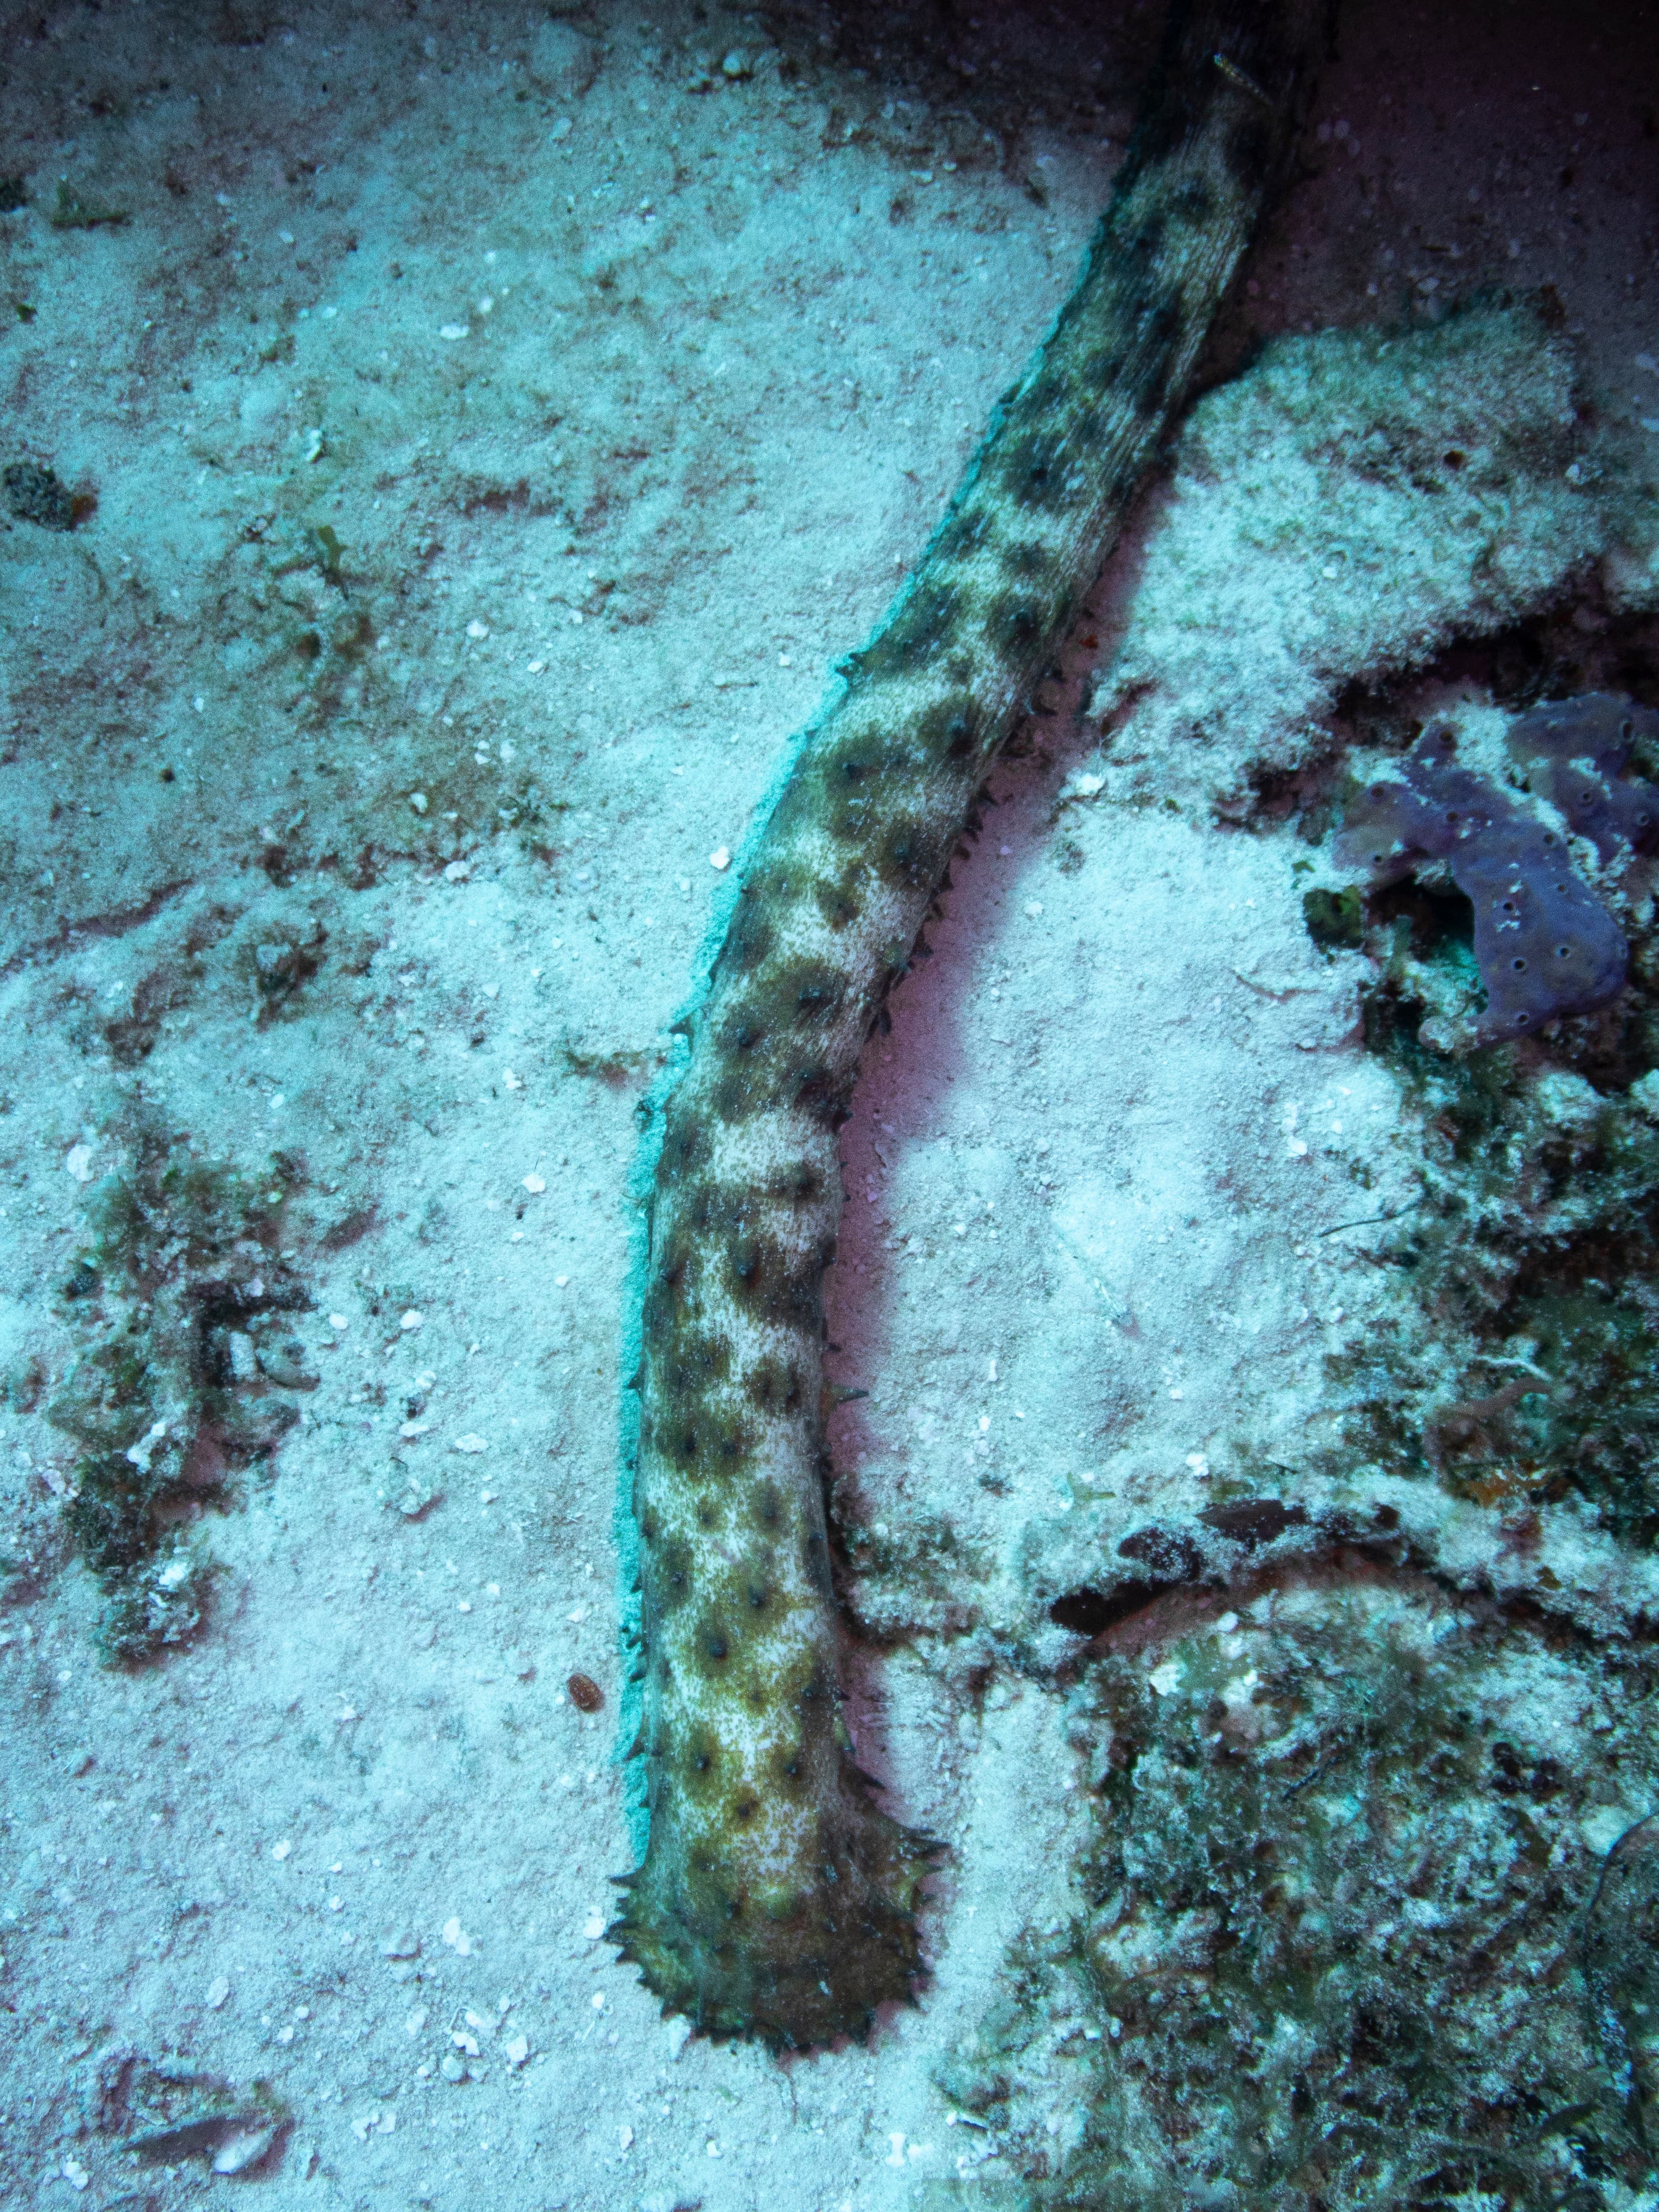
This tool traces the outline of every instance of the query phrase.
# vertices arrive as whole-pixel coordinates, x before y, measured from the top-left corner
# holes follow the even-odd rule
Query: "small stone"
[[[211,2171],[217,2175],[234,2175],[246,2172],[258,2164],[271,2149],[277,2131],[275,2124],[237,2128],[222,2142],[213,2158]]]
[[[471,1938],[464,1929],[458,1917],[453,1916],[444,1925],[441,1933],[443,1942],[455,1951],[459,1956],[465,1957],[471,1954],[473,1947]]]
[[[604,1696],[599,1686],[584,1673],[577,1672],[571,1674],[568,1680],[567,1691],[572,1703],[582,1713],[591,1715],[601,1711],[604,1704]]]
[[[477,1455],[489,1450],[488,1442],[477,1433],[469,1432],[454,1439],[451,1447],[453,1450],[465,1455]]]
[[[423,1325],[424,1316],[420,1310],[412,1309],[404,1312],[400,1318],[399,1328],[404,1333],[412,1333],[419,1330]]]
[[[1589,1848],[1599,1857],[1606,1856],[1624,1835],[1633,1827],[1637,1816],[1624,1806],[1603,1804],[1594,1808],[1582,1816],[1578,1823],[1579,1832]]]
[[[665,2023],[665,2033],[670,2061],[678,2061],[692,2033],[690,2022],[684,2014],[676,2014]]]
[[[452,323],[441,325],[439,333],[441,339],[450,342],[455,342],[465,339],[470,334],[470,328],[465,323]]]
[[[417,790],[409,795],[409,803],[416,813],[424,816],[428,810],[428,801],[426,793]]]
[[[468,2071],[465,2060],[453,2050],[442,2060],[439,2071],[445,2080],[453,2083],[459,2083],[466,2079]]]
[[[531,2051],[527,2039],[521,2034],[507,2040],[503,2047],[510,2066],[515,2070],[521,2068],[526,2063]]]
[[[291,1841],[285,1838],[276,1843],[271,1846],[270,1854],[273,1859],[281,1862],[286,1860],[290,1855],[293,1848]]]
[[[599,51],[595,42],[571,24],[555,21],[542,23],[532,39],[525,61],[526,73],[539,91],[557,97],[579,99],[591,87],[599,66]],[[563,130],[556,124],[553,126],[555,136],[568,135],[569,121],[562,118]]]
[[[748,55],[740,49],[733,49],[725,56],[721,64],[722,73],[728,80],[738,81],[746,79],[752,75],[752,64]]]
[[[380,1947],[381,1955],[389,1960],[410,1960],[420,1956],[421,1946],[418,1936],[409,1929],[400,1929],[384,1939]]]
[[[475,618],[468,623],[466,632],[467,636],[476,641],[486,640],[490,634],[489,626],[480,619]]]
[[[470,879],[471,871],[471,863],[457,860],[447,865],[443,872],[444,881],[453,883],[464,883]]]
[[[217,2010],[222,2008],[229,1996],[231,1985],[227,1977],[221,1975],[213,1979],[206,1991],[205,2002],[210,2009]]]
[[[532,1173],[522,1177],[522,1187],[532,1194],[541,1194],[547,1188],[545,1179],[538,1174]]]

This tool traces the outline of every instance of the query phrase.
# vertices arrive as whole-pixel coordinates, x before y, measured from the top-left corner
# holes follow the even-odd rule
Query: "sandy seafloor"
[[[1485,287],[1559,299],[1553,362],[1514,365],[1539,427],[1497,575],[1399,503],[1367,566],[1320,549],[1350,512],[1288,465],[1238,486],[1290,418],[1226,431],[1147,500],[1029,730],[864,1078],[843,1143],[850,1204],[831,1300],[837,1478],[858,1747],[902,1814],[948,1845],[926,1923],[931,1981],[871,2044],[791,2063],[684,2038],[599,1938],[629,1849],[617,1752],[617,1432],[637,1106],[780,752],[915,559],[1002,391],[1062,301],[1121,153],[1157,9],[629,7],[41,4],[0,18],[0,166],[26,204],[0,216],[0,459],[49,464],[81,504],[75,529],[0,526],[0,1336],[7,1599],[0,1617],[0,2203],[173,2206],[240,2187],[276,2206],[842,2209],[1027,2201],[1087,2126],[1054,2073],[965,2118],[945,2061],[1009,1985],[1010,1946],[1061,1923],[1092,1802],[1064,1687],[1135,1528],[1195,1523],[1248,1443],[1313,1515],[1264,1552],[1130,1553],[1135,1576],[1206,1585],[1207,1622],[1283,1576],[1331,1571],[1310,1536],[1323,1500],[1417,1531],[1408,1612],[1522,1594],[1583,1663],[1644,1632],[1654,1571],[1573,1505],[1514,1524],[1433,1486],[1295,1471],[1338,1352],[1398,1293],[1333,1226],[1410,1203],[1425,1139],[1399,1081],[1359,1041],[1360,954],[1323,958],[1303,927],[1296,834],[1252,810],[1242,763],[1297,758],[1354,682],[1475,696],[1458,639],[1615,621],[1640,678],[1659,442],[1659,259],[1651,11],[1346,5],[1297,176],[1212,350],[1218,399],[1268,338],[1370,325],[1430,336]],[[286,1200],[260,1253],[302,1291],[288,1356],[237,1379],[300,1419],[179,1534],[218,1564],[195,1639],[126,1670],[94,1653],[99,1594],[59,1528],[80,1448],[46,1409],[120,1302],[63,1297],[101,1179],[129,1171],[146,1134],[259,1175],[280,1154]],[[273,2090],[291,2124],[251,2179],[136,2161],[97,2104],[123,2052]],[[1580,1905],[1613,1837],[1650,1808],[1643,1760],[1597,1769],[1495,1616],[1484,1679],[1580,1773],[1545,1843]],[[1320,2203],[1307,2170],[1254,2193],[1218,2161],[1189,2203]],[[584,1717],[564,1687],[580,1669],[605,1698]],[[1081,711],[1106,667],[1109,738]]]

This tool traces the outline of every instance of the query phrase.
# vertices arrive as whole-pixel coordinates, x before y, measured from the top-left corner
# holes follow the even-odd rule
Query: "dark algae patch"
[[[1579,1495],[1620,1538],[1647,1544],[1659,1533],[1659,1473],[1655,1455],[1659,1381],[1659,1080],[1645,1072],[1620,1090],[1602,1091],[1578,1069],[1505,1048],[1466,1060],[1434,1053],[1392,1021],[1377,1024],[1377,1049],[1397,1059],[1424,1119],[1423,1203],[1377,1237],[1375,1264],[1396,1271],[1408,1293],[1385,1324],[1327,1364],[1345,1411],[1341,1454],[1350,1466],[1355,1449],[1381,1472],[1429,1476],[1480,1504],[1540,1504]],[[1578,1041],[1593,1066],[1601,1042],[1593,1034]]]
[[[258,1175],[202,1158],[186,1138],[150,1129],[134,1142],[131,1167],[96,1185],[88,1202],[88,1237],[58,1287],[61,1304],[80,1340],[79,1353],[47,1408],[48,1418],[81,1447],[64,1516],[70,1538],[104,1594],[95,1640],[108,1659],[132,1662],[190,1639],[202,1624],[212,1571],[191,1532],[203,1504],[224,1502],[235,1474],[269,1459],[297,1416],[295,1396],[315,1384],[293,1323],[309,1300],[281,1252],[285,1209],[298,1181],[294,1164],[276,1158]]]
[[[8,513],[16,520],[29,522],[47,529],[66,531],[72,529],[77,518],[75,499],[51,467],[27,460],[10,463],[0,472],[0,488]]]
[[[1237,1613],[1171,1598],[1092,1662],[1068,1695],[1066,1729],[1091,1808],[1065,1912],[1018,1940],[1005,1961],[1001,1995],[940,2073],[946,2095],[986,2124],[992,2145],[1042,2212],[1174,2212],[1189,2207],[1499,2205],[1528,2212],[1613,2201],[1588,2182],[1638,2189],[1652,2171],[1627,2061],[1618,2041],[1635,2029],[1647,2070],[1652,1870],[1626,1838],[1607,1865],[1583,1832],[1607,1796],[1650,1795],[1656,1784],[1650,1668],[1511,1623],[1346,1558],[1322,1572],[1241,1594]],[[1583,1972],[1585,1913],[1598,1885],[1640,1907],[1632,1926],[1592,1916],[1589,2003]]]
[[[1471,1503],[1519,1512],[1577,1498],[1617,1539],[1647,1547],[1659,1534],[1659,941],[1647,889],[1653,788],[1643,777],[1657,718],[1616,695],[1595,694],[1532,710],[1511,723],[1506,751],[1536,796],[1612,870],[1600,883],[1618,902],[1620,988],[1577,1014],[1492,981],[1494,943],[1508,956],[1529,934],[1524,910],[1495,932],[1457,887],[1524,904],[1538,827],[1516,831],[1510,802],[1422,740],[1407,758],[1407,781],[1370,787],[1350,809],[1340,842],[1364,852],[1371,888],[1304,896],[1310,933],[1326,950],[1363,949],[1372,969],[1360,993],[1364,1045],[1393,1068],[1421,1126],[1420,1201],[1363,1243],[1370,1262],[1396,1277],[1403,1294],[1376,1328],[1326,1361],[1339,1415],[1332,1443],[1314,1447],[1323,1472],[1427,1478]],[[1591,894],[1582,883],[1553,906],[1554,875],[1535,899],[1553,923],[1538,942],[1571,945],[1581,969],[1593,964],[1571,921]],[[1467,850],[1502,845],[1514,878],[1487,883]],[[1452,882],[1410,872],[1430,854],[1450,857]],[[1598,897],[1596,929],[1615,930]],[[1567,882],[1563,842],[1555,873]]]

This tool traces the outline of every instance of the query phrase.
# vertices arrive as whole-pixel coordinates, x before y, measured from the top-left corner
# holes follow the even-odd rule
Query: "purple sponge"
[[[1659,843],[1659,788],[1623,774],[1637,732],[1659,744],[1659,714],[1617,695],[1596,693],[1540,705],[1514,721],[1505,739],[1530,788],[1554,805],[1575,832],[1592,841],[1602,863],[1610,862],[1624,847],[1644,854]]]
[[[1487,781],[1455,763],[1455,738],[1449,729],[1431,729],[1420,738],[1404,763],[1404,781],[1373,783],[1347,810],[1336,851],[1343,864],[1366,867],[1377,884],[1398,880],[1426,858],[1445,860],[1455,885],[1472,901],[1474,918],[1474,954],[1489,1001],[1476,1027],[1481,1046],[1522,1036],[1558,1016],[1590,1012],[1614,999],[1625,983],[1627,943],[1611,915],[1571,866],[1563,838],[1516,807]]]

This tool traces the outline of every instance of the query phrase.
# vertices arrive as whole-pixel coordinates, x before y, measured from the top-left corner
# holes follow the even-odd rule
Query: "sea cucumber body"
[[[805,736],[747,863],[728,932],[687,1029],[684,1069],[662,1110],[643,1283],[634,1510],[639,1540],[648,1848],[613,1935],[666,2003],[711,2034],[757,2033],[778,2046],[808,2046],[866,2029],[878,2004],[907,1996],[918,1961],[915,1910],[929,1846],[878,1808],[851,1758],[837,1704],[836,1621],[826,1531],[822,1291],[842,1206],[836,1138],[870,1030],[908,961],[990,763],[1023,713],[1115,535],[1288,146],[1316,11],[1304,0],[1195,9],[1173,26],[1161,76],[1078,287],[1024,378],[1009,395],[914,576]]]

